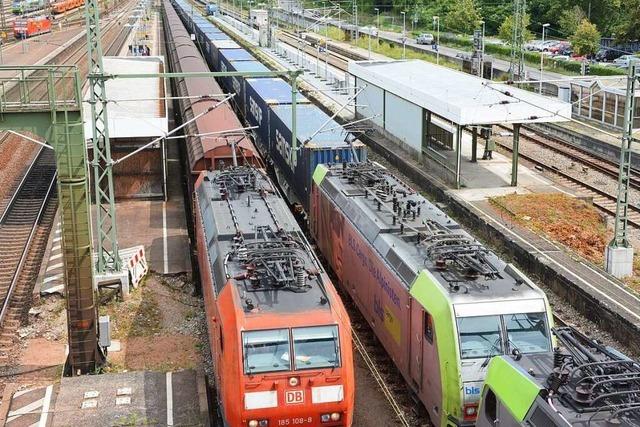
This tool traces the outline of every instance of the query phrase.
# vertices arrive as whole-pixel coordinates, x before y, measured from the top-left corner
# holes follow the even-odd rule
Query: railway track
[[[39,227],[46,207],[55,191],[56,174],[55,156],[52,150],[41,148],[30,168],[25,175],[18,189],[9,202],[0,220],[0,251],[3,255],[0,259],[0,326],[9,326],[18,327],[20,319],[8,312],[12,296],[21,283],[20,279],[23,274],[28,272],[22,269],[28,262],[29,250]],[[2,340],[0,336],[0,344],[7,344]]]

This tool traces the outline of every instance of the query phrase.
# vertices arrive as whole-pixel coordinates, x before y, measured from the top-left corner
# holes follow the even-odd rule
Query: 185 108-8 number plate
[[[279,419],[277,422],[277,426],[298,426],[311,424],[313,421],[313,417],[311,416],[307,416],[309,417],[298,417],[283,419]]]

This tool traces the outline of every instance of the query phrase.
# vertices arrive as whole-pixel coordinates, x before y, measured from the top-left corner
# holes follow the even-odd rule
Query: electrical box
[[[99,326],[98,330],[99,334],[99,345],[104,348],[111,346],[111,328],[110,317],[107,315],[99,317]]]

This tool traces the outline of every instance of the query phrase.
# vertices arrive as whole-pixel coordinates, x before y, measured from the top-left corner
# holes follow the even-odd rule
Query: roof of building
[[[263,171],[252,167],[239,167],[208,172],[197,189],[198,204],[208,245],[209,257],[214,277],[214,287],[219,290],[230,281],[236,287],[246,313],[257,312],[272,312],[287,313],[307,311],[315,309],[329,309],[328,298],[324,288],[325,275],[319,274],[322,270],[288,206]]]
[[[571,117],[571,104],[559,100],[543,96],[515,87],[497,83],[468,74],[419,60],[407,61],[370,61],[350,62],[348,70],[351,74],[428,110],[435,114],[460,125],[474,125],[508,123],[555,122],[566,121]]]
[[[167,133],[168,125],[165,82],[157,78],[146,78],[142,79],[111,79],[106,81],[106,94],[109,101],[107,108],[109,138],[152,138],[161,136]],[[104,73],[109,74],[122,74],[126,73],[141,74],[164,72],[164,57],[143,57],[132,56],[128,57],[103,57]],[[84,110],[85,124],[85,138],[92,139],[91,105],[85,102]],[[84,97],[85,101],[91,97],[88,90]]]
[[[355,225],[369,243],[396,272],[406,287],[410,288],[422,270],[427,269],[438,281],[451,301],[456,304],[456,314],[463,317],[483,314],[485,307],[482,303],[497,300],[514,300],[509,304],[503,304],[503,309],[524,312],[531,307],[536,311],[545,311],[541,301],[542,292],[523,276],[512,266],[508,265],[471,236],[444,212],[385,169],[375,164],[330,165],[320,186],[334,202]],[[526,302],[527,307],[523,307],[519,302]],[[538,298],[538,303],[530,303]]]

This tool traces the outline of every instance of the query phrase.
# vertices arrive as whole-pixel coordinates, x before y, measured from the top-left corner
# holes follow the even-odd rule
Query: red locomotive
[[[237,167],[202,174],[195,184],[195,208],[198,258],[214,365],[219,414],[224,425],[256,427],[281,426],[351,426],[354,403],[354,373],[349,318],[331,282],[319,263],[289,209],[263,170],[252,167]]]
[[[35,36],[37,35],[51,32],[51,22],[49,18],[42,16],[38,17],[24,18],[16,18],[13,24],[14,37],[17,39],[23,39]]]
[[[61,0],[51,4],[52,13],[56,14],[60,14],[65,12],[71,10],[78,8],[84,5],[84,0]]]

